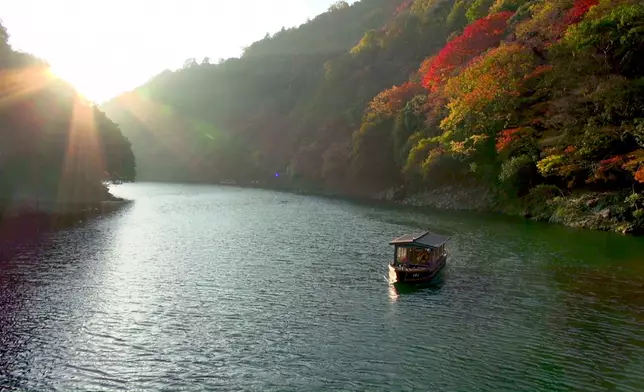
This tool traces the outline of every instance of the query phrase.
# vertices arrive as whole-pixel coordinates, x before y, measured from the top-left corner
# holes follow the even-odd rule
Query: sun
[[[69,84],[76,90],[77,94],[81,96],[85,100],[91,100],[86,96],[85,92],[79,84],[79,83],[75,81],[71,78],[65,76],[64,73],[60,71],[57,67],[53,66],[49,66],[46,72],[50,78],[54,79],[58,79],[63,81]]]
[[[60,69],[54,65],[50,65],[47,69],[47,75],[51,78],[56,79],[60,79],[64,80],[69,83],[72,83],[67,80],[67,79],[63,77],[60,71]]]
[[[58,77],[55,71],[50,67],[49,66],[46,71],[48,77],[53,78],[58,78]]]

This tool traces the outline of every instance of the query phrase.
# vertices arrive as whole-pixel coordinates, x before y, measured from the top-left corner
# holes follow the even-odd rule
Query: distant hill
[[[215,181],[225,179],[254,179],[287,171],[292,157],[306,152],[312,143],[317,142],[318,156],[326,150],[331,152],[346,147],[354,128],[359,125],[364,105],[383,88],[406,79],[409,72],[399,71],[389,58],[371,65],[373,59],[357,58],[349,52],[369,30],[381,30],[394,15],[401,2],[392,0],[366,0],[351,5],[340,1],[327,12],[296,28],[286,29],[248,46],[241,57],[230,59],[218,64],[189,60],[183,69],[158,75],[136,90],[118,97],[102,106],[112,119],[120,124],[133,145],[138,161],[139,178],[143,180],[192,181]],[[418,64],[420,57],[405,66],[411,72]]]

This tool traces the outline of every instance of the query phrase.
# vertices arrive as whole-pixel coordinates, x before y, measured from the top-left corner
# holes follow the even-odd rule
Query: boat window
[[[433,263],[436,259],[436,249],[432,249],[428,251],[429,253],[429,260]]]
[[[408,250],[409,249],[400,247],[397,251],[397,262],[402,263],[407,263],[409,260],[409,255]]]
[[[427,264],[429,261],[430,263],[431,256],[429,250],[425,249],[418,249],[418,264]]]

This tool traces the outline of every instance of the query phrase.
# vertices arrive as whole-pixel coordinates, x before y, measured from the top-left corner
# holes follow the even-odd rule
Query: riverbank
[[[405,196],[396,196],[404,192],[391,190],[375,195],[375,199],[403,205],[422,207],[429,207],[447,210],[460,210],[484,212],[493,212],[515,216],[522,216],[528,219],[576,228],[600,231],[608,231],[631,235],[644,235],[644,195],[630,191],[612,192],[580,192],[567,195],[550,187],[535,188],[535,192],[522,199],[510,200],[483,186],[475,184],[457,186],[451,185],[439,187]]]

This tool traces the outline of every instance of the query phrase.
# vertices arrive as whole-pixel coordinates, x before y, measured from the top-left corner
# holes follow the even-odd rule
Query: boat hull
[[[430,282],[435,278],[446,265],[446,256],[437,261],[435,265],[427,268],[409,268],[389,265],[390,278],[394,283],[417,284]]]

